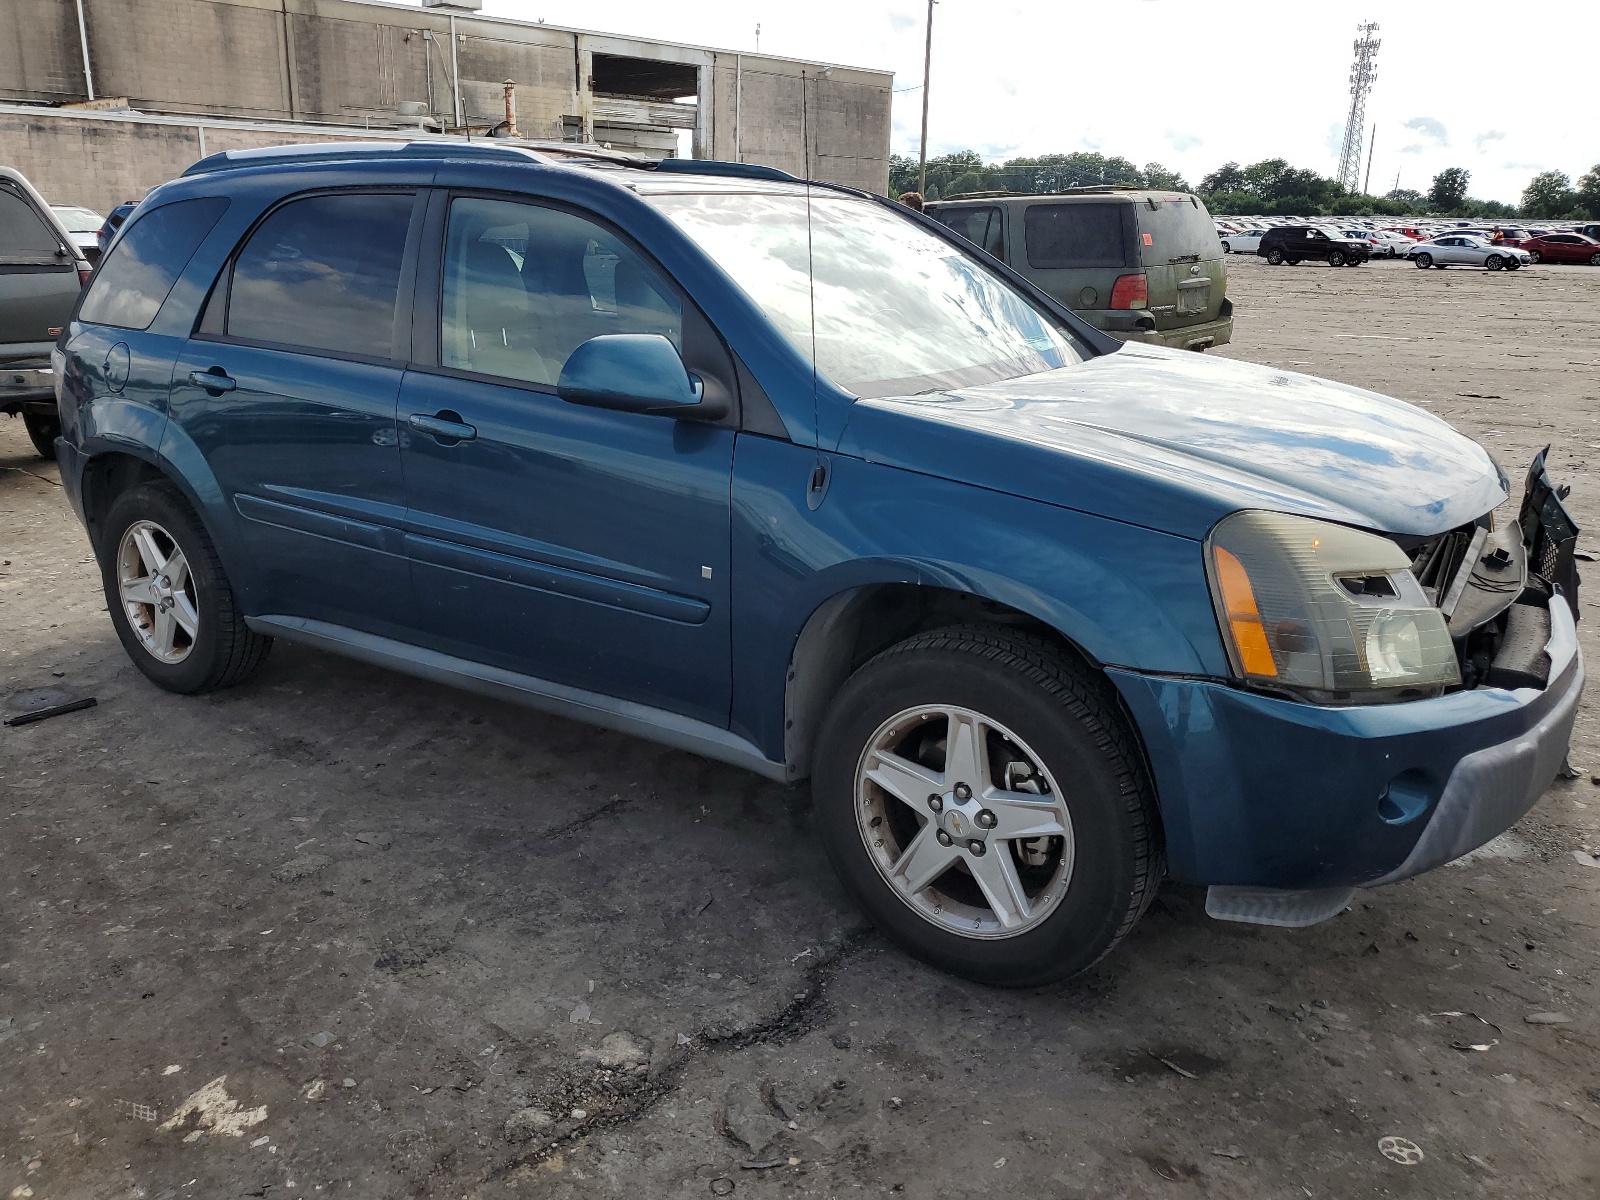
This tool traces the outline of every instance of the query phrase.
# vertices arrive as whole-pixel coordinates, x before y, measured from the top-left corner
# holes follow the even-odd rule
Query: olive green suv
[[[973,194],[925,205],[927,213],[1015,270],[1096,327],[1118,338],[1198,350],[1230,342],[1233,306],[1227,298],[1225,256],[1208,210],[1195,196],[1183,193],[1097,186],[1055,194]]]

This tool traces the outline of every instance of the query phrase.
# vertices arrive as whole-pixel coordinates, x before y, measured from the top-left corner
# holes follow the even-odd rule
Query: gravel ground
[[[1593,701],[1581,713],[1571,756],[1583,777],[1556,784],[1525,821],[1471,860],[1362,898],[1351,911],[1313,930],[1265,930],[1208,921],[1198,889],[1169,886],[1121,950],[1073,984],[1025,994],[986,990],[912,963],[869,931],[836,886],[811,832],[807,794],[675,752],[280,644],[260,675],[234,691],[192,700],[159,693],[130,666],[110,629],[84,535],[16,420],[0,423],[0,705],[94,695],[98,708],[0,734],[0,1197],[318,1197],[849,1197],[1532,1197],[1600,1195],[1600,1026],[1594,1013],[1600,867],[1579,860],[1600,838],[1600,726]],[[1345,380],[1422,403],[1486,442],[1514,475],[1547,442],[1581,523],[1600,526],[1600,270],[1548,266],[1507,273],[1267,266],[1233,259],[1238,340],[1220,353]],[[1423,1161],[1404,1166],[1379,1153],[1385,1136],[1414,1141]],[[1596,662],[1595,599],[1581,638]]]

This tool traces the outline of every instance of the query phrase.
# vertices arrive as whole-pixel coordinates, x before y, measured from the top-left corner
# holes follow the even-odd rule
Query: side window
[[[58,258],[58,251],[63,249],[57,236],[35,210],[29,200],[7,182],[0,182],[0,263],[8,265],[71,264],[70,259]]]
[[[1078,204],[1034,204],[1025,209],[1025,245],[1029,266],[1042,269],[1065,268],[1120,267],[1131,265],[1134,236],[1132,205],[1111,203],[1082,203]]]
[[[457,198],[451,204],[443,265],[440,348],[442,365],[553,388],[568,357],[583,342],[605,333],[660,334],[683,352],[683,307],[674,289],[633,248],[605,227],[573,214],[535,204],[475,198]]]
[[[179,201],[147,211],[127,230],[101,263],[79,311],[79,320],[137,330],[148,328],[199,245],[230,205],[225,197],[206,197]]]
[[[396,310],[402,261],[414,199],[411,194],[333,194],[295,200],[274,211],[253,233],[234,261],[225,326],[228,338],[385,359],[393,355]]]
[[[1002,213],[999,207],[986,206],[948,210],[939,215],[939,219],[950,228],[995,257],[1005,261],[1002,228]]]

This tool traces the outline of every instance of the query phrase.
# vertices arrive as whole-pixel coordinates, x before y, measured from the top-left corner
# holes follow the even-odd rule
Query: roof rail
[[[800,183],[805,181],[779,169],[763,165],[703,159],[661,159],[652,168],[659,172],[727,176]]]
[[[183,171],[184,177],[256,166],[386,159],[398,157],[513,160],[524,162],[544,162],[538,147],[456,142],[373,142],[303,144],[224,151],[199,160]]]

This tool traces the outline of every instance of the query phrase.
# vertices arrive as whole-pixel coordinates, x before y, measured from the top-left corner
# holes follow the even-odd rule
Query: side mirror
[[[557,383],[557,396],[570,403],[611,410],[705,421],[719,419],[727,414],[727,404],[707,400],[703,381],[691,376],[670,340],[658,334],[614,334],[596,336],[581,344],[567,359]]]

